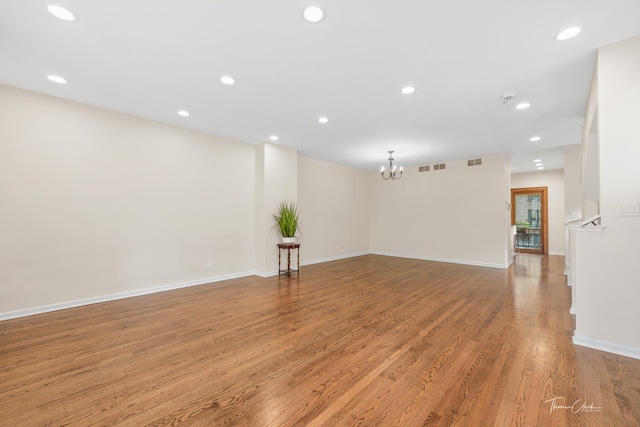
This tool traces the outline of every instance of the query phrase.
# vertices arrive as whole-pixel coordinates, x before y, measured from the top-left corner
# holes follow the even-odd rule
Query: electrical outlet
[[[204,265],[205,270],[213,270],[215,266],[213,262],[209,262]]]

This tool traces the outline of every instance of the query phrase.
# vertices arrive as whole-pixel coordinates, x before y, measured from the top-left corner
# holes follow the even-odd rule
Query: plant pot
[[[295,237],[282,237],[282,243],[285,244],[289,244],[296,243],[296,241]]]

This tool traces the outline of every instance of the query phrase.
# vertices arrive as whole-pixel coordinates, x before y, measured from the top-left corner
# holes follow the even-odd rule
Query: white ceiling
[[[409,166],[503,154],[513,157],[514,172],[533,170],[533,157],[549,152],[548,170],[561,146],[579,143],[586,100],[598,47],[640,34],[640,0],[540,0],[524,2],[511,0],[458,1],[320,0],[313,1],[207,0],[50,0],[0,0],[0,83],[89,104],[250,143],[269,142],[269,135],[278,135],[277,143],[295,148],[305,156],[373,171],[387,163],[387,150],[395,150],[396,164]],[[323,7],[328,16],[315,25],[302,20],[303,8],[312,3]],[[78,22],[64,22],[47,13],[47,4],[60,4],[78,15]],[[502,104],[501,94],[515,90],[532,108],[520,111]],[[561,30],[575,24],[584,29],[576,38],[561,43],[553,38]],[[69,83],[60,86],[45,79],[48,74],[62,75]],[[222,75],[233,75],[237,84],[228,87],[218,81]],[[412,95],[400,94],[401,87],[410,84],[417,88]],[[179,109],[189,110],[190,118],[176,115]],[[329,118],[327,125],[316,122],[321,114]],[[537,143],[528,142],[534,134],[543,138]]]

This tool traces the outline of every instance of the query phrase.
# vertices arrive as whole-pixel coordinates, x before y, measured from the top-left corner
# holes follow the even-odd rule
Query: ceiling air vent
[[[482,165],[482,159],[471,159],[473,160],[468,160],[468,166]]]
[[[434,166],[434,170],[444,170],[446,168],[446,164],[444,163],[440,164],[435,164]]]
[[[426,166],[419,166],[419,172],[426,172],[430,171],[430,166],[428,165],[424,165]]]

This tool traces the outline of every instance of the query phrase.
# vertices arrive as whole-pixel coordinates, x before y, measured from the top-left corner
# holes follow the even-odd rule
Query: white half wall
[[[640,248],[637,243],[640,232],[640,216],[619,215],[619,202],[640,202],[640,170],[637,166],[637,160],[640,156],[640,127],[638,122],[640,108],[640,36],[599,49],[598,53],[597,92],[598,105],[597,110],[597,136],[599,140],[599,168],[600,210],[604,228],[596,232],[581,231],[576,234],[576,336],[581,338],[581,342],[607,342],[614,345],[635,348],[640,355],[640,311],[637,306],[640,299],[640,282],[638,272],[638,261],[640,257]]]
[[[511,240],[507,206],[509,193],[508,159],[502,155],[482,158],[482,165],[468,167],[466,161],[446,162],[446,169],[419,173],[417,167],[408,168],[399,181],[383,181],[379,174],[371,174],[371,252],[384,254],[497,267],[507,267],[511,260],[510,247]]]
[[[512,174],[511,179],[511,184],[512,188],[542,187],[547,187],[548,205],[548,253],[555,255],[564,255],[565,249],[565,195],[564,174],[564,170],[552,170],[540,172]]]
[[[369,213],[370,205],[369,172],[358,170],[299,156],[298,161],[298,198],[301,215],[301,262],[310,263],[322,260],[328,260],[369,253]]]
[[[2,233],[0,240],[0,314],[110,295],[124,295],[190,283],[199,283],[216,277],[240,275],[254,271],[254,150],[253,146],[118,113],[0,85],[0,189]]]

